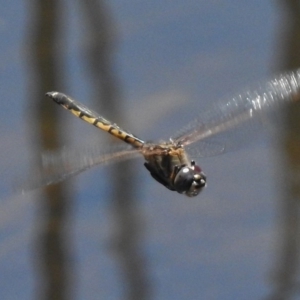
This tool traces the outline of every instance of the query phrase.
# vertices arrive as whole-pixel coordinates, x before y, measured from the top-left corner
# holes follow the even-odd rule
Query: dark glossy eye
[[[180,193],[186,192],[189,189],[193,182],[194,178],[194,172],[191,168],[187,167],[182,167],[177,174],[174,181],[174,185],[177,191]]]

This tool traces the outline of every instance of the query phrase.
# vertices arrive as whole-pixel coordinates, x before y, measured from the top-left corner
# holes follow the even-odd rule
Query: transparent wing
[[[260,130],[262,126],[283,104],[300,100],[300,70],[283,74],[278,76],[264,84],[260,85],[253,89],[239,94],[228,101],[224,101],[216,104],[211,110],[204,113],[181,130],[179,134],[171,139],[176,142],[188,147],[196,143],[199,150],[198,156],[206,156],[226,152],[232,148],[236,148],[237,144],[249,141],[248,131],[256,132]],[[213,146],[210,154],[208,150],[201,152],[202,148],[206,149],[205,144]],[[211,141],[220,140],[220,143],[215,143]],[[219,146],[223,144],[223,149]]]
[[[219,155],[225,152],[226,148],[225,144],[223,140],[214,138],[210,138],[200,142],[186,146],[186,150],[188,151],[189,156],[193,158],[206,157],[210,157]]]
[[[16,184],[15,190],[18,190],[24,192],[57,183],[80,173],[95,166],[103,164],[111,163],[136,157],[140,155],[140,152],[127,145],[123,145],[125,146],[112,149],[106,152],[97,147],[80,150],[69,149],[65,148],[57,152],[47,152],[41,155],[41,167],[31,172],[29,179],[20,183]]]

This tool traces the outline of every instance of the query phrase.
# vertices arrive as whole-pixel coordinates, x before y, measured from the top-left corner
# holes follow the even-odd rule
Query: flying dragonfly
[[[282,74],[265,83],[220,103],[216,103],[211,110],[203,113],[196,119],[183,128],[177,136],[170,138],[168,142],[149,143],[139,138],[106,119],[94,111],[64,94],[56,91],[45,93],[48,97],[77,117],[127,143],[129,145],[104,154],[91,150],[84,154],[76,153],[65,150],[56,154],[49,154],[44,155],[39,185],[48,185],[59,181],[97,165],[123,160],[142,155],[145,160],[144,165],[154,179],[168,189],[190,197],[197,196],[206,185],[206,176],[197,163],[189,158],[189,148],[195,144],[198,156],[203,156],[221,154],[227,151],[226,147],[219,143],[213,143],[213,139],[240,126],[252,124],[262,125],[268,115],[272,114],[286,103],[298,102],[300,94],[300,70],[293,72]]]

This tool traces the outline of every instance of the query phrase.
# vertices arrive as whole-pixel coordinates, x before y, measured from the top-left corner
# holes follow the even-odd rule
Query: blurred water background
[[[279,121],[269,131],[248,138],[254,141],[238,151],[198,161],[208,177],[208,186],[197,198],[189,199],[168,190],[153,180],[143,166],[142,159],[96,168],[55,186],[22,195],[10,191],[17,177],[31,177],[30,169],[38,164],[42,152],[66,147],[75,148],[98,144],[106,148],[119,142],[72,116],[44,97],[45,92],[53,90],[63,91],[84,103],[143,139],[150,140],[166,139],[214,102],[284,70],[300,67],[300,5],[298,1],[200,1],[190,0],[166,1],[96,1],[14,1],[1,2],[0,25],[0,91],[1,99],[0,122],[0,177],[0,299],[139,299],[229,299],[299,299],[299,266],[300,128],[299,107],[287,108],[283,113],[283,122]]]

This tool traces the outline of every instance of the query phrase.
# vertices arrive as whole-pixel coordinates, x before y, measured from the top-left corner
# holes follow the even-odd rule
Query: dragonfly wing
[[[30,179],[17,185],[17,189],[23,192],[33,190],[45,186],[57,183],[80,173],[95,166],[119,161],[134,158],[140,155],[138,150],[136,150],[128,146],[122,146],[106,152],[97,147],[81,150],[82,151],[64,148],[63,150],[56,152],[46,152],[42,154],[41,161],[41,167],[32,171],[29,177]]]
[[[214,138],[210,138],[187,146],[186,149],[190,157],[194,158],[203,157],[209,157],[216,156],[222,154],[227,151],[226,144],[222,140]]]
[[[246,147],[254,141],[256,141],[263,137],[262,133],[264,128],[272,124],[267,118],[263,120],[259,118],[253,118],[247,122],[236,125],[234,128],[231,128],[211,136],[206,137],[205,139],[194,142],[185,146],[190,156],[195,158],[198,157],[211,157],[234,151],[239,150]]]
[[[266,83],[255,88],[239,94],[229,100],[217,103],[211,110],[202,114],[196,119],[185,127],[176,137],[172,138],[172,140],[185,146],[191,145],[195,143],[204,141],[210,143],[212,139],[219,139],[224,141],[224,149],[221,153],[225,152],[232,148],[236,148],[237,142],[242,144],[249,141],[248,132],[256,132],[260,130],[262,126],[274,112],[280,108],[284,103],[297,102],[300,100],[300,70],[283,74]],[[235,137],[240,134],[241,140]]]

